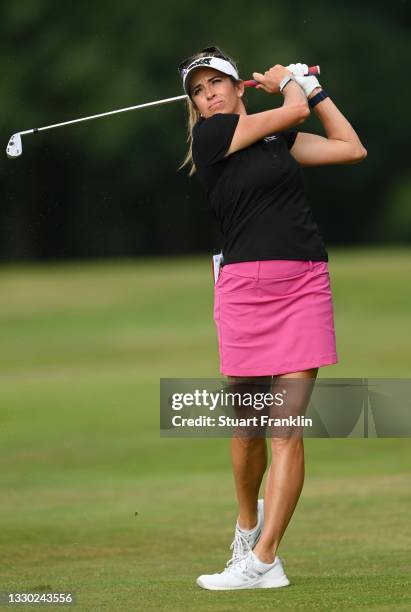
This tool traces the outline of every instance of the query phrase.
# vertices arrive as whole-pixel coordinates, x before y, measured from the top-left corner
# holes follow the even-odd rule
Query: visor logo
[[[198,65],[202,65],[204,64],[209,65],[212,59],[213,58],[199,58],[201,59],[197,60],[191,64],[190,65],[188,69],[190,69]]]
[[[210,65],[210,63],[213,58],[201,58],[195,61],[191,64],[184,70],[184,76],[193,68],[200,65]]]

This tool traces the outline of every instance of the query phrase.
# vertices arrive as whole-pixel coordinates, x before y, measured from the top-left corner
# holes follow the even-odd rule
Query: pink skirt
[[[300,371],[338,363],[334,325],[332,295],[327,261],[270,260],[237,263],[224,265],[215,287],[214,316],[218,334],[221,374],[228,376],[272,376]]]

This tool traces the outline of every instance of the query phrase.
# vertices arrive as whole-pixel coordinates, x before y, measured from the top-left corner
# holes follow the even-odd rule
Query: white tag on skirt
[[[213,267],[212,265],[213,272],[214,284],[216,284],[218,280],[222,264],[223,259],[223,255],[221,251],[219,254],[217,254],[213,255]]]

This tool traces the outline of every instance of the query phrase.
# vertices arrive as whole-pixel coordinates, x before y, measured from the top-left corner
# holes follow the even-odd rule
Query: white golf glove
[[[293,73],[295,80],[300,86],[303,90],[307,98],[312,92],[316,88],[321,86],[317,78],[313,75],[309,76],[302,76],[308,72],[308,67],[306,64],[299,63],[295,64],[291,64],[285,67]]]
[[[296,64],[291,64],[285,67],[289,70],[293,73],[294,76],[303,76],[307,74],[308,74],[308,64],[298,63]]]

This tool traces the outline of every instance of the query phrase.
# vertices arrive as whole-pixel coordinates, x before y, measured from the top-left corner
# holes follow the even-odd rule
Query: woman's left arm
[[[367,152],[354,129],[330,98],[326,98],[314,106],[313,110],[322,123],[326,133],[326,137],[308,133],[299,132],[289,153],[303,166],[310,166],[332,164],[350,164],[360,162],[367,156]],[[309,95],[309,99],[315,95],[321,90],[317,88]]]

